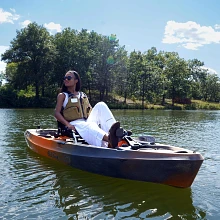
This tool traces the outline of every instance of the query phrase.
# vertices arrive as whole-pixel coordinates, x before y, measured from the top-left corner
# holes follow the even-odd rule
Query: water
[[[220,130],[220,111],[159,111],[149,110],[145,111],[133,110],[113,110],[114,115],[126,129],[131,129],[135,135],[149,134],[155,136],[156,141],[179,146],[198,151],[203,155],[205,159],[199,172],[191,188],[181,189],[163,185],[118,179],[92,174],[71,168],[31,152],[27,147],[23,134],[26,129],[35,127],[40,124],[43,129],[57,126],[51,109],[0,109],[0,190],[0,219],[155,219],[220,219],[220,180],[219,167],[220,156],[219,152],[220,146],[219,142]]]

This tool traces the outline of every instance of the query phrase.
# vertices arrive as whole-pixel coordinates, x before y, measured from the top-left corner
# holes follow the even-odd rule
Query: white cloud
[[[1,54],[2,54],[8,49],[10,48],[7,46],[0,46],[0,72],[5,70],[6,64],[7,63],[2,62],[1,59]]]
[[[0,9],[0,24],[3,23],[10,23],[14,24],[14,21],[19,19],[20,17],[20,15],[16,14],[14,9],[10,9],[12,12],[13,13],[5,11],[1,8]]]
[[[215,26],[215,29],[220,29],[220,25],[219,24],[215,24],[214,28]]]
[[[216,71],[213,69],[209,67],[201,66],[200,68],[208,71],[209,74],[217,74],[218,75],[217,71]]]
[[[164,37],[162,41],[163,43],[172,44],[178,44],[178,46],[193,50],[198,50],[198,48],[203,46],[207,44],[216,43],[220,44],[220,32],[216,31],[215,29],[219,29],[220,25],[215,24],[215,28],[214,30],[211,26],[200,26],[202,25],[195,23],[197,22],[190,21],[183,23],[181,23],[173,21],[168,21],[166,25],[165,30]]]
[[[47,24],[47,23],[44,24],[44,28],[45,26],[50,32],[51,33],[61,32],[62,30],[62,26],[59,24],[55,24],[54,22],[50,22],[50,23]]]
[[[22,27],[23,28],[27,27],[31,22],[30,20],[26,20],[20,23]]]

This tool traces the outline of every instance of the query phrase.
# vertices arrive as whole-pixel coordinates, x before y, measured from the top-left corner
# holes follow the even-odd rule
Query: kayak
[[[200,153],[189,150],[179,147],[157,143],[154,137],[150,136],[141,136],[137,138],[131,138],[131,136],[125,136],[124,139],[127,144],[123,144],[116,148],[105,148],[87,144],[77,133],[70,137],[59,135],[58,136],[57,129],[44,129],[39,128],[35,129],[27,129],[24,134],[28,147],[33,151],[45,157],[55,160],[72,167],[82,170],[102,175],[107,176],[132,180],[150,182],[164,184],[176,187],[186,188],[191,186],[202,164],[204,159]]]

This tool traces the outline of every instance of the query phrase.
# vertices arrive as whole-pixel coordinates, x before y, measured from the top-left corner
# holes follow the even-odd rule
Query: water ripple
[[[43,128],[55,127],[56,123],[53,117],[48,117],[53,111],[52,109],[44,110],[40,109],[36,110],[0,110],[0,122],[2,126],[2,132],[0,132],[0,164],[1,168],[0,175],[0,219],[116,219],[214,219],[220,217],[220,178],[218,171],[220,167],[218,151],[219,151],[220,113],[216,111],[211,112],[205,111],[132,111],[113,111],[116,117],[127,130],[132,128],[134,135],[149,134],[155,136],[157,141],[185,147],[201,152],[205,160],[196,178],[194,183],[190,189],[179,189],[172,187],[155,184],[138,182],[105,177],[81,171],[65,166],[40,156],[27,149],[23,134],[26,129],[41,124]]]

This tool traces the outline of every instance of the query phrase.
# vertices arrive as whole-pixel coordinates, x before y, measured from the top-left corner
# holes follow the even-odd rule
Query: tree
[[[29,84],[33,85],[35,88],[36,99],[39,99],[40,87],[42,90],[42,95],[44,95],[44,89],[47,83],[47,78],[52,68],[53,64],[53,59],[55,51],[53,46],[52,39],[48,31],[44,27],[40,26],[35,23],[31,23],[25,28],[20,31],[17,31],[17,35],[15,39],[11,43],[10,47],[2,56],[2,60],[6,61],[8,64],[12,63],[16,63],[17,67],[16,71],[12,77],[15,81],[15,84],[19,84],[21,88],[25,88]]]
[[[142,100],[142,108],[144,108],[144,104],[147,99],[149,102],[156,101],[157,97],[162,93],[162,87],[160,86],[161,82],[161,78],[160,76],[161,70],[159,66],[158,68],[157,61],[157,51],[155,47],[153,47],[146,52],[142,54],[139,50],[138,52],[134,51],[130,54],[129,63],[129,78],[131,87],[130,88],[131,95],[136,98]]]
[[[165,53],[164,51],[160,51],[155,58],[155,64],[157,67],[157,72],[158,78],[157,76],[158,81],[157,86],[157,93],[158,95],[162,95],[161,104],[164,105],[165,105],[165,99],[167,95],[167,90],[168,80],[166,76],[165,70],[166,64],[166,58]]]
[[[106,36],[102,36],[100,42],[99,40],[97,55],[95,59],[96,64],[94,68],[95,76],[97,81],[96,82],[97,88],[99,92],[100,100],[104,100],[108,95],[109,92],[113,90],[115,79],[114,73],[119,63],[118,56],[118,52],[120,49],[119,45],[119,41],[115,38]]]
[[[129,84],[130,88],[128,90],[130,94],[131,97],[136,97],[137,99],[139,95],[140,96],[141,93],[140,76],[142,74],[143,68],[143,54],[139,51],[134,51],[130,53],[129,62]]]
[[[124,47],[120,47],[117,51],[115,55],[117,61],[114,65],[112,70],[113,72],[114,81],[113,84],[113,88],[114,88],[116,93],[119,95],[124,97],[124,103],[126,103],[128,92],[129,75],[128,70],[128,61],[127,52]]]
[[[195,99],[201,99],[202,97],[202,93],[201,88],[202,90],[202,83],[203,85],[205,81],[207,76],[207,71],[203,68],[202,67],[204,66],[204,62],[202,62],[197,59],[192,59],[194,60],[188,60],[188,68],[190,72],[189,82],[191,87],[192,97]]]
[[[216,75],[218,74],[208,74],[206,82],[206,90],[207,98],[209,101],[213,101],[216,102],[220,100],[220,80],[218,76]]]
[[[167,88],[168,86],[168,92],[170,96],[172,99],[172,105],[174,105],[175,98],[183,98],[187,97],[188,91],[190,91],[190,87],[188,83],[189,75],[189,71],[187,67],[187,62],[183,59],[179,57],[178,53],[172,52],[173,53],[167,52],[165,54],[166,63],[165,66],[164,74],[165,73],[168,83]]]
[[[75,48],[77,43],[77,31],[69,28],[65,28],[61,33],[54,34],[56,35],[53,38],[53,42],[56,49],[56,56],[54,62],[54,70],[53,74],[52,79],[56,87],[60,87],[62,82],[63,77],[66,72],[73,69],[76,70],[76,53],[77,53]]]

